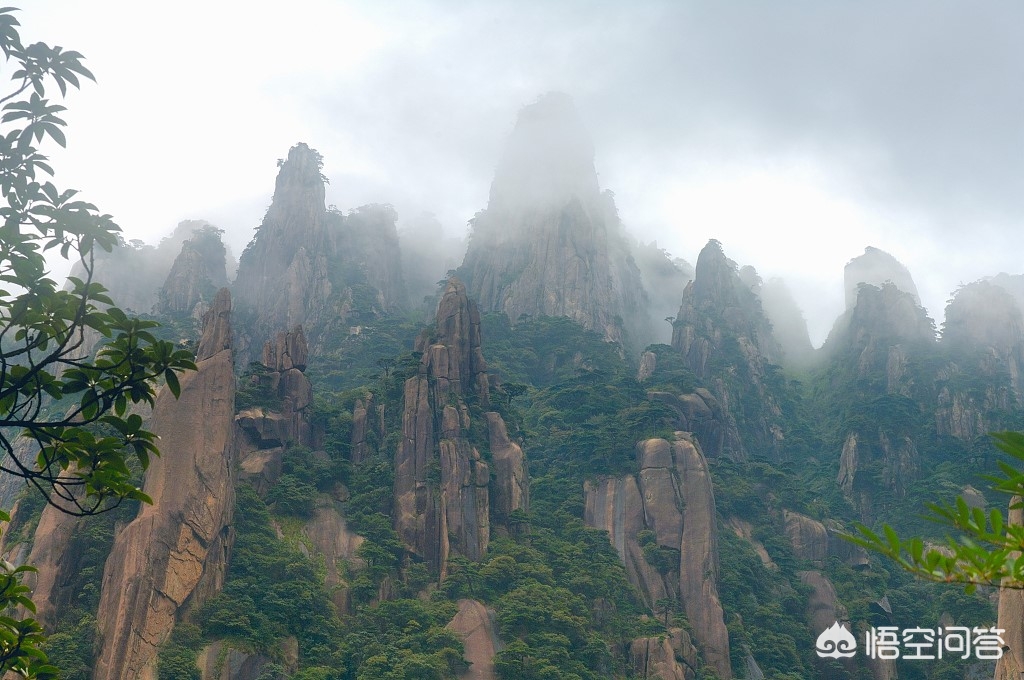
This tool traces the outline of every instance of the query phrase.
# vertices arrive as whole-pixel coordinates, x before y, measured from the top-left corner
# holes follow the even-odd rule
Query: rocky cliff
[[[682,355],[687,366],[699,378],[703,380],[737,423],[745,447],[763,455],[778,457],[782,455],[784,437],[781,408],[772,385],[782,353],[757,296],[749,284],[741,279],[735,263],[726,257],[719,242],[712,240],[702,250],[697,261],[694,280],[685,287],[679,311],[673,324],[672,347]]]
[[[276,482],[281,470],[282,455],[289,445],[296,444],[312,448],[316,447],[318,438],[310,421],[313,398],[312,384],[305,375],[309,352],[303,328],[299,326],[288,332],[281,332],[264,344],[260,361],[261,369],[246,377],[245,394],[254,393],[260,403],[243,407],[234,418],[239,435],[236,447],[242,478],[250,481],[259,492],[264,493]]]
[[[844,284],[846,308],[851,310],[857,303],[859,285],[866,284],[881,288],[887,283],[893,284],[897,289],[910,295],[916,305],[920,306],[921,302],[916,286],[908,269],[892,255],[875,247],[867,246],[864,254],[849,261],[844,269]]]
[[[668,601],[681,602],[705,661],[721,678],[732,678],[728,638],[718,593],[717,521],[712,484],[704,456],[689,434],[680,432],[672,443],[662,439],[645,440],[637,445],[638,473],[589,483],[585,487],[585,521],[588,526],[606,530],[626,568],[628,578],[640,591],[647,605],[653,609],[660,608]]]
[[[458,677],[462,680],[496,680],[497,676],[494,667],[494,655],[503,648],[498,636],[494,612],[478,601],[461,598],[458,602],[458,612],[447,627],[462,639],[464,646],[464,658],[470,665],[469,669]]]
[[[1019,407],[1024,397],[1021,371],[1024,366],[1024,316],[1015,298],[1004,287],[980,280],[958,289],[946,309],[940,348],[947,361],[937,374],[936,428],[939,434],[950,435],[969,443],[988,432],[1013,427],[1004,417]]]
[[[476,561],[486,552],[490,536],[492,492],[497,498],[498,515],[509,514],[527,504],[525,461],[518,446],[509,441],[499,413],[484,413],[490,402],[486,365],[480,347],[480,318],[475,303],[468,298],[465,286],[455,278],[450,279],[438,308],[435,332],[417,340],[417,350],[423,353],[418,375],[409,378],[404,385],[401,443],[395,457],[394,526],[409,550],[422,558],[435,573],[444,574],[451,550]],[[482,418],[490,431],[489,440],[495,444],[490,463],[481,456],[478,446],[484,443],[472,441],[473,419]],[[496,466],[493,492],[490,466]]]
[[[354,320],[399,308],[405,299],[394,211],[386,206],[366,206],[346,215],[325,207],[325,180],[321,173],[322,159],[319,153],[302,143],[291,148],[286,160],[281,161],[273,198],[259,229],[239,260],[239,270],[234,287],[239,319],[237,351],[243,365],[256,358],[255,352],[281,329],[303,325],[314,346],[319,346],[329,328],[341,333]]]
[[[219,291],[206,318],[197,356],[197,371],[182,375],[180,399],[163,390],[156,400],[150,429],[159,436],[161,456],[154,459],[146,474],[143,489],[154,501],[140,509],[138,516],[117,535],[105,568],[97,619],[99,652],[93,675],[96,680],[155,678],[156,651],[185,611],[209,597],[222,583],[229,549],[235,462],[233,443],[234,391],[230,322],[231,302],[227,290]]]
[[[220,237],[220,231],[208,224],[194,230],[190,238],[182,243],[180,252],[174,261],[164,283],[159,292],[156,312],[163,313],[193,315],[200,319],[214,297],[216,291],[228,285],[227,270],[227,253]]]
[[[474,216],[468,251],[458,273],[484,312],[504,312],[513,324],[523,315],[566,316],[614,341],[624,341],[628,329],[649,328],[639,271],[629,251],[611,194],[600,190],[594,164],[594,147],[568,95],[549,93],[522,110],[496,170],[487,208]]]

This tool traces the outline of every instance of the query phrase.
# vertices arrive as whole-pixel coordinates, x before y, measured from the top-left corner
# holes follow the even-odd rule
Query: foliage
[[[109,251],[117,242],[118,226],[93,205],[76,198],[77,191],[59,189],[47,179],[54,171],[37,146],[45,141],[65,146],[64,122],[59,115],[67,108],[46,98],[47,87],[57,86],[62,96],[82,78],[94,79],[79,53],[41,43],[23,44],[12,7],[0,10],[0,41],[10,81],[8,91],[0,94],[0,190],[7,200],[0,212],[0,453],[5,455],[0,471],[27,479],[53,505],[70,514],[89,515],[116,506],[125,499],[148,500],[134,482],[126,457],[134,456],[145,469],[157,449],[140,416],[129,413],[129,404],[153,404],[158,379],[164,379],[175,396],[180,391],[176,372],[194,367],[192,355],[154,337],[155,323],[127,317],[93,280],[95,250]],[[32,618],[0,617],[0,670],[36,677],[52,677],[56,671],[39,648],[44,636]],[[17,604],[34,613],[34,607],[19,579],[32,568],[4,565],[0,571],[0,610]],[[69,278],[69,289],[63,291],[47,274],[46,252],[54,249],[64,259],[80,263],[84,276]],[[27,437],[38,451],[33,459],[19,459],[14,453],[12,431]],[[99,340],[99,350],[93,355],[93,343]]]
[[[329,596],[312,562],[297,549],[277,538],[266,505],[249,485],[241,485],[237,490],[235,517],[236,538],[229,569],[223,591],[205,604],[198,618],[202,623],[204,636],[224,637],[248,644],[253,649],[274,655],[280,641],[291,634],[298,638],[301,657],[313,663],[331,657],[331,641],[338,631],[338,621],[329,604]]]
[[[862,524],[855,525],[860,535],[847,537],[859,545],[890,558],[902,568],[918,577],[933,581],[965,584],[967,592],[973,592],[978,585],[1006,586],[1024,588],[1024,525],[1013,522],[1000,508],[992,508],[987,514],[982,508],[970,508],[963,498],[958,496],[953,503],[931,503],[927,505],[931,519],[940,525],[957,533],[938,547],[927,546],[920,536],[902,540],[891,526],[884,524],[881,535]],[[1014,462],[998,461],[1001,474],[989,477],[992,490],[1011,497],[1010,510],[1024,508],[1024,468],[1024,433],[1016,432],[992,433],[996,447],[1012,458]]]

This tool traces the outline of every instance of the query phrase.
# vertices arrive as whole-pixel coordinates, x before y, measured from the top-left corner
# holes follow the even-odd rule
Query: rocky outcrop
[[[271,662],[270,658],[261,654],[253,653],[231,647],[230,643],[223,641],[215,641],[202,649],[197,660],[201,680],[258,680],[264,667]]]
[[[819,521],[800,513],[784,510],[783,515],[786,535],[793,547],[794,555],[797,559],[810,561],[815,567],[823,568],[828,557],[837,557],[852,566],[865,566],[869,563],[866,552],[861,548],[843,539],[844,528],[834,520]]]
[[[93,676],[96,680],[155,679],[156,652],[185,610],[200,604],[222,585],[231,536],[229,527],[233,510],[235,456],[233,446],[234,384],[229,322],[231,303],[227,290],[221,289],[208,312],[197,358],[198,371],[183,374],[179,399],[164,389],[157,398],[150,427],[159,437],[160,457],[154,458],[146,474],[143,490],[154,502],[141,507],[138,516],[118,534],[104,570],[100,604],[97,615],[99,652]]]
[[[997,628],[1005,629],[1002,637],[1005,644],[1003,657],[997,662],[994,680],[1017,680],[1024,676],[1024,593],[1018,582],[1017,587],[1004,587],[999,590]],[[1024,499],[1013,497],[1010,503],[1011,508],[1008,514],[1008,522],[1017,526],[1024,525],[1024,509],[1011,507]]]
[[[763,313],[758,297],[740,277],[736,264],[726,257],[719,242],[712,240],[702,250],[697,261],[694,280],[684,290],[681,305],[673,326],[672,347],[680,353],[689,369],[707,384],[720,402],[724,404],[741,427],[745,448],[778,458],[782,453],[784,435],[781,425],[781,410],[777,397],[769,386],[770,375],[783,354],[772,333],[771,325]]]
[[[289,332],[281,332],[265,343],[261,354],[263,370],[250,374],[251,387],[273,402],[274,406],[254,406],[241,410],[234,418],[239,432],[238,453],[242,478],[253,483],[259,493],[263,493],[273,485],[280,473],[281,457],[288,446],[294,444],[315,448],[318,443],[318,437],[311,424],[309,415],[312,407],[312,385],[304,373],[310,351],[301,325]]]
[[[670,628],[667,636],[638,638],[630,643],[628,652],[630,665],[633,671],[634,677],[653,680],[692,680],[696,679],[697,657],[697,649],[693,646],[689,634],[681,628]]]
[[[873,492],[883,487],[898,496],[903,496],[920,473],[921,457],[913,437],[897,432],[890,434],[885,427],[879,427],[872,436],[854,431],[847,434],[840,456],[837,483],[861,511],[862,521],[867,522],[872,517],[871,500]],[[862,474],[866,469],[872,473]]]
[[[679,431],[673,444],[661,439],[646,440],[637,445],[638,473],[634,475],[587,482],[585,486],[585,522],[589,526],[608,531],[612,543],[625,565],[628,579],[639,589],[646,603],[653,608],[666,599],[680,601],[693,628],[697,643],[707,664],[722,678],[732,677],[729,655],[729,642],[717,589],[718,560],[717,545],[717,521],[712,486],[705,459],[690,435]],[[672,555],[671,551],[679,551],[678,566],[661,564],[661,572],[649,563],[648,554]],[[641,546],[642,532],[649,532],[650,542]]]
[[[365,206],[347,215],[326,208],[321,155],[302,142],[291,148],[286,160],[281,160],[273,200],[254,238],[242,254],[234,287],[240,319],[237,350],[242,366],[255,358],[255,352],[281,329],[303,325],[315,348],[330,329],[346,328],[354,322],[400,308],[405,296],[394,211],[386,206]]]
[[[921,302],[916,286],[908,269],[892,255],[877,248],[867,246],[864,254],[849,261],[844,269],[844,284],[846,308],[851,309],[857,304],[859,285],[866,284],[881,288],[888,283],[911,296],[915,305],[920,306]]]
[[[173,263],[159,294],[156,309],[159,313],[194,315],[200,319],[218,290],[228,285],[226,265],[227,253],[217,228],[206,225],[194,230],[191,237],[182,243],[181,250]]]
[[[701,445],[702,452],[710,458],[726,457],[739,460],[745,456],[741,438],[735,420],[710,391],[704,388],[698,388],[691,393],[679,395],[667,392],[651,391],[647,393],[648,398],[659,401],[671,407],[676,414],[678,428],[682,431],[690,432]]]
[[[416,346],[423,355],[418,375],[409,378],[404,386],[401,444],[395,458],[395,529],[410,551],[421,557],[435,573],[444,574],[451,549],[474,561],[483,555],[490,539],[490,502],[492,494],[497,498],[497,515],[504,519],[527,502],[525,466],[520,448],[509,441],[502,418],[496,413],[484,414],[494,447],[491,464],[485,461],[470,438],[472,416],[469,404],[485,409],[490,401],[485,362],[481,353],[479,312],[460,281],[454,278],[449,281],[437,311],[436,335],[420,337]],[[491,465],[495,466],[494,492],[491,483]]]
[[[366,564],[355,554],[365,540],[348,528],[346,520],[334,506],[333,501],[317,504],[312,518],[303,525],[301,532],[308,540],[315,554],[322,558],[325,570],[324,577],[324,584],[328,591],[332,593],[332,600],[338,612],[343,614],[350,612],[349,590],[346,586],[346,573],[362,569]]]
[[[376,442],[380,442],[385,437],[385,405],[377,403],[373,394],[368,394],[365,399],[357,399],[353,411],[353,418],[350,453],[351,463],[361,463],[376,453]]]
[[[525,454],[520,446],[509,438],[505,422],[497,412],[489,412],[485,414],[489,436],[489,445],[494,478],[492,483],[491,504],[494,521],[500,524],[508,524],[512,519],[512,513],[520,509],[526,509],[529,505],[529,480]]]
[[[951,360],[938,372],[937,383],[939,390],[935,415],[937,432],[970,442],[990,431],[1005,429],[1013,424],[1005,420],[1005,414],[1019,407],[1024,397],[1021,371],[1024,366],[1024,316],[1015,298],[1002,287],[986,281],[979,281],[959,288],[947,307],[940,347]]]
[[[464,658],[471,666],[459,676],[461,680],[495,680],[494,657],[503,647],[498,636],[494,612],[476,600],[462,599],[458,601],[458,612],[446,627],[457,635],[464,642]]]
[[[600,190],[594,164],[594,148],[568,95],[551,92],[522,110],[496,170],[487,208],[474,216],[468,250],[458,274],[465,281],[470,295],[485,312],[504,312],[513,324],[522,316],[566,316],[614,341],[622,341],[630,328],[648,328],[641,277],[626,242],[611,194]]]
[[[858,377],[886,376],[886,384],[889,392],[899,392],[901,375],[891,373],[904,362],[890,358],[893,347],[904,353],[935,345],[935,325],[911,293],[905,292],[892,283],[885,283],[881,287],[865,284],[858,285],[856,303],[836,322],[824,346],[826,355],[846,360],[856,357],[856,369]]]

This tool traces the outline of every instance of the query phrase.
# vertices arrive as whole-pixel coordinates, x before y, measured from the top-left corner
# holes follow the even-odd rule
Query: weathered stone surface
[[[313,347],[317,347],[326,331],[338,332],[349,326],[349,316],[356,312],[370,317],[398,309],[406,296],[402,279],[395,211],[388,206],[365,206],[346,215],[326,208],[321,155],[302,142],[291,148],[287,158],[281,162],[273,199],[254,238],[241,256],[234,288],[238,308],[246,322],[240,326],[235,350],[243,367],[256,358],[263,343],[274,338],[279,329],[303,325]],[[293,366],[301,369],[305,362],[292,356]],[[349,282],[361,281],[357,287]]]
[[[231,337],[227,325],[231,299],[218,293],[216,306],[208,313],[196,371],[182,375],[180,399],[175,400],[168,390],[161,391],[154,408],[150,429],[159,436],[161,456],[153,459],[145,477],[144,490],[153,500],[153,505],[143,505],[137,517],[118,534],[104,570],[99,610],[97,614],[99,652],[93,676],[96,680],[131,680],[154,677],[157,648],[168,636],[183,610],[199,604],[222,584],[230,540],[229,526],[233,509],[235,456],[233,448],[234,382],[231,348],[223,348],[217,339]]]
[[[657,355],[653,352],[649,351],[645,351],[641,356],[637,377],[638,382],[644,382],[652,376],[657,366]]]
[[[301,324],[290,333],[279,333],[272,339],[267,341],[264,345],[261,359],[263,365],[277,372],[284,372],[294,368],[300,371],[305,371],[308,359],[308,345]]]
[[[820,572],[816,571],[802,571],[797,574],[802,583],[809,586],[812,590],[807,606],[807,616],[812,633],[815,637],[838,620],[840,622],[848,621],[848,613],[840,601],[833,585],[829,579]]]
[[[83,526],[84,519],[66,514],[48,505],[42,511],[27,562],[39,571],[25,575],[24,583],[31,588],[33,600],[36,606],[36,620],[47,630],[51,630],[57,614],[72,603],[77,593],[71,591],[67,586],[81,569],[79,563],[85,546],[76,545],[76,540]]]
[[[867,554],[863,549],[845,540],[840,535],[845,532],[841,524],[834,520],[819,521],[796,512],[784,510],[783,515],[786,534],[793,548],[795,557],[812,562],[817,567],[824,567],[828,557],[837,557],[852,566],[865,566],[868,562]]]
[[[490,468],[470,441],[471,415],[466,400],[472,398],[485,407],[489,396],[485,362],[480,351],[479,313],[460,282],[452,278],[439,305],[436,336],[419,338],[417,346],[423,353],[419,374],[406,380],[404,389],[401,443],[395,459],[395,528],[409,549],[423,558],[432,569],[443,575],[451,549],[471,559],[478,559],[485,553],[490,537]],[[498,505],[503,522],[516,508],[525,507],[527,478],[521,449],[510,442],[499,415],[487,415],[490,440],[495,443],[496,487],[500,499]]]
[[[377,441],[382,441],[386,434],[384,424],[384,404],[377,404],[373,394],[369,394],[365,401],[358,398],[353,409],[353,418],[350,454],[352,463],[361,463],[376,452],[370,441],[371,432],[376,436]]]
[[[509,439],[505,422],[497,412],[487,412],[485,416],[487,421],[491,454],[491,463],[494,474],[491,497],[495,523],[507,524],[515,510],[527,510],[529,506],[529,478],[526,457],[521,447]]]
[[[1005,643],[1003,656],[997,663],[994,680],[1018,680],[1024,676],[1024,589],[1004,587],[999,592],[997,628],[1001,628],[1005,631],[1002,637]],[[1018,507],[1009,511],[1008,520],[1010,524],[1024,525],[1024,509]],[[1013,497],[1010,502],[1011,506],[1022,501],[1021,497]]]
[[[660,401],[671,407],[677,413],[677,426],[682,431],[691,432],[697,440],[701,442],[702,451],[710,458],[726,457],[733,459],[741,459],[745,457],[742,441],[734,418],[706,388],[697,388],[692,394],[675,395],[669,392],[651,391],[647,393],[648,398]]]
[[[698,448],[692,442],[678,438],[673,447],[677,468],[681,481],[684,515],[680,570],[680,593],[688,619],[693,627],[707,664],[724,680],[732,677],[729,652],[729,641],[717,588],[718,572],[717,523],[713,489],[706,461]]]
[[[485,408],[489,401],[489,392],[486,363],[481,350],[480,317],[477,307],[470,299],[462,282],[453,277],[449,280],[437,310],[437,320],[438,344],[448,349],[444,368],[438,367],[437,376],[459,383],[459,394],[476,394]]]
[[[344,569],[357,571],[366,565],[355,553],[365,539],[349,529],[345,519],[331,503],[319,505],[315,508],[313,518],[303,525],[302,534],[307,537],[316,553],[323,557],[326,570],[324,584],[328,590],[333,593],[333,602],[340,613],[347,613],[349,609],[348,590],[340,587],[343,583]]]
[[[464,657],[470,664],[469,669],[459,676],[462,680],[495,680],[496,676],[493,662],[495,654],[502,649],[503,645],[498,637],[494,613],[477,600],[461,599],[458,603],[458,612],[447,627],[458,635],[464,642]]]
[[[784,512],[785,530],[797,558],[810,561],[819,567],[823,567],[828,554],[828,533],[824,524],[804,515],[786,510]]]
[[[693,646],[688,634],[682,628],[672,628],[667,636],[641,638],[631,641],[629,648],[629,660],[635,677],[653,680],[694,680],[697,660],[697,649]]]
[[[729,642],[717,589],[718,567],[716,514],[712,486],[705,459],[687,433],[678,432],[673,443],[656,439],[640,442],[637,447],[639,470],[637,474],[585,483],[585,518],[586,525],[608,531],[610,540],[626,566],[627,577],[640,591],[647,605],[654,608],[659,600],[675,595],[681,600],[706,663],[722,678],[733,677],[729,657]],[[658,545],[680,549],[679,572],[660,573],[647,562],[638,540],[639,532],[646,530],[654,531]]]
[[[465,280],[469,293],[486,312],[505,312],[513,324],[523,315],[566,316],[610,340],[622,341],[626,330],[648,327],[644,290],[611,195],[600,190],[594,164],[594,148],[568,95],[551,92],[522,110],[496,170],[487,208],[473,219],[470,245],[458,275]]]
[[[779,567],[773,560],[762,543],[753,536],[753,526],[748,522],[736,517],[731,517],[728,521],[728,525],[738,537],[743,539],[749,543],[757,554],[763,565],[771,571],[778,571]]]
[[[682,355],[689,369],[708,384],[717,399],[734,418],[745,423],[743,449],[750,449],[780,457],[784,438],[779,401],[766,384],[770,366],[782,361],[782,352],[756,294],[738,273],[736,264],[726,257],[719,242],[712,240],[702,250],[697,261],[694,280],[686,286],[673,327],[672,347]],[[731,371],[742,378],[729,386],[721,377],[721,366],[727,362]]]
[[[212,293],[228,285],[226,265],[227,254],[218,230],[209,225],[194,230],[190,238],[182,243],[180,252],[176,258],[159,293],[158,311],[179,314],[192,314],[198,306],[212,304]]]
[[[201,680],[257,680],[264,667],[271,661],[269,657],[244,651],[231,647],[229,643],[222,641],[216,641],[203,648],[198,657],[197,664],[200,670]]]

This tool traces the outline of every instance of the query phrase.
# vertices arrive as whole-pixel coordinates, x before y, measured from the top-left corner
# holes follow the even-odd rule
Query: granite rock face
[[[143,490],[153,499],[152,505],[143,505],[137,517],[118,534],[104,570],[100,605],[97,615],[99,652],[93,676],[97,680],[155,678],[156,653],[184,611],[197,606],[219,589],[223,581],[231,538],[230,525],[233,510],[235,457],[233,437],[234,380],[229,321],[231,302],[227,289],[219,291],[208,314],[197,359],[198,370],[181,376],[181,395],[176,401],[166,389],[158,396],[149,428],[160,437],[161,457],[154,458],[146,474]]]
[[[196,315],[201,318],[201,314],[211,302],[217,290],[228,285],[227,270],[227,253],[218,230],[211,226],[205,226],[194,230],[192,236],[182,243],[181,250],[173,263],[159,294],[156,310],[161,313]]]
[[[461,638],[464,644],[464,657],[470,664],[469,669],[459,676],[461,680],[493,680],[497,678],[494,667],[494,656],[503,646],[498,636],[494,612],[476,600],[462,599],[458,601],[458,612],[447,627]]]
[[[629,329],[649,327],[643,285],[623,232],[611,194],[600,190],[594,164],[594,147],[568,95],[551,92],[522,110],[496,170],[487,207],[473,218],[469,247],[458,275],[465,281],[470,295],[485,312],[504,312],[513,324],[523,315],[566,316],[614,341],[623,341]]]
[[[499,413],[484,413],[496,454],[489,465],[470,440],[471,417],[470,402],[484,410],[490,402],[485,362],[480,349],[479,312],[460,281],[450,279],[437,311],[436,336],[421,336],[416,347],[423,354],[419,372],[404,384],[401,443],[395,457],[395,529],[410,550],[424,559],[434,572],[444,575],[451,550],[475,561],[486,552],[491,530],[490,508],[492,492],[498,499],[498,515],[507,515],[527,503],[525,459],[520,448],[509,441]],[[493,492],[491,480],[491,464],[496,467]]]
[[[241,410],[234,418],[239,435],[237,446],[241,477],[251,482],[260,493],[265,493],[276,481],[280,473],[282,455],[286,447],[294,443],[314,449],[319,442],[309,417],[313,398],[312,384],[304,374],[309,352],[303,329],[299,326],[288,332],[281,332],[265,343],[261,354],[264,370],[249,377],[255,387],[264,394],[273,396],[274,406],[254,406]]]
[[[742,435],[744,448],[777,458],[782,455],[783,442],[782,413],[777,397],[768,386],[771,370],[782,360],[782,351],[772,332],[772,328],[751,285],[741,277],[736,264],[725,256],[720,243],[713,240],[702,249],[697,261],[694,280],[685,287],[679,311],[673,325],[672,347],[678,351],[691,371],[709,385],[714,395],[738,421],[746,423]]]
[[[678,597],[693,628],[697,644],[707,664],[722,678],[732,678],[732,670],[729,655],[729,641],[717,588],[718,570],[717,522],[713,491],[706,460],[688,433],[679,432],[674,442],[656,438],[637,444],[638,474],[589,482],[585,486],[585,521],[588,526],[608,531],[610,540],[626,566],[627,577],[640,591],[648,606],[654,608],[661,599]],[[679,551],[678,567],[660,571],[649,563],[644,547]],[[653,534],[653,545],[640,545],[640,534],[645,531]]]
[[[272,202],[254,238],[240,258],[238,273],[234,287],[239,315],[237,351],[241,365],[248,365],[264,342],[273,339],[279,329],[303,325],[314,348],[318,346],[326,332],[340,333],[366,316],[372,318],[400,307],[405,298],[396,225],[397,216],[389,206],[365,206],[345,215],[325,207],[325,181],[321,173],[322,157],[302,142],[291,148],[286,160],[281,161]]]
[[[630,643],[628,652],[630,661],[635,677],[662,680],[692,680],[696,679],[697,657],[697,649],[693,646],[689,634],[681,628],[673,628],[668,631],[668,636],[639,638]]]

